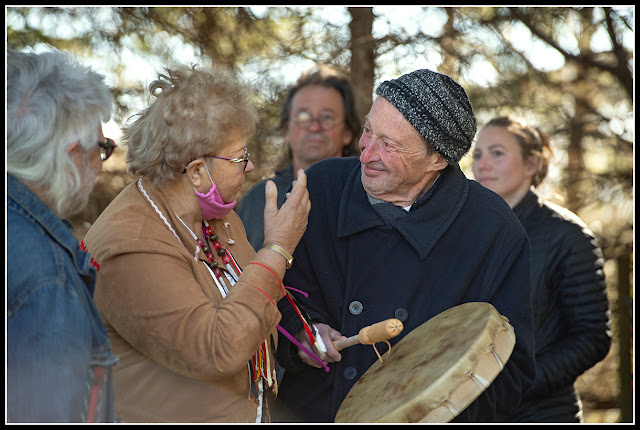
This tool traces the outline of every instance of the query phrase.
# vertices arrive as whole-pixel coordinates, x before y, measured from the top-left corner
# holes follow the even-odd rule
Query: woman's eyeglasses
[[[109,138],[105,138],[105,140],[97,142],[101,159],[104,163],[112,154],[117,146],[113,140]]]
[[[208,155],[204,157],[206,157],[220,159],[233,162],[236,163],[244,163],[243,167],[243,171],[245,171],[249,161],[250,157],[250,153],[248,153],[246,147],[245,150],[244,154],[242,158],[232,158],[216,156],[210,156]]]
[[[234,158],[215,156],[207,155],[201,156],[204,158],[213,158],[220,159],[236,163],[244,163],[243,166],[243,172],[245,171],[247,166],[250,159],[250,153],[247,152],[247,148],[245,148],[243,157],[241,158]],[[187,169],[185,168],[182,172],[183,174],[186,173]]]

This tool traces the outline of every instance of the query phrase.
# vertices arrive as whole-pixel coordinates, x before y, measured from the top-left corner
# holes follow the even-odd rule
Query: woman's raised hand
[[[293,186],[290,193],[287,194],[287,199],[281,208],[277,210],[277,189],[275,185],[272,181],[267,181],[265,188],[264,231],[264,243],[274,243],[282,247],[291,254],[292,254],[306,229],[311,204],[308,191],[306,187],[307,182],[307,178],[304,170],[300,169],[297,173],[297,179],[293,182]]]

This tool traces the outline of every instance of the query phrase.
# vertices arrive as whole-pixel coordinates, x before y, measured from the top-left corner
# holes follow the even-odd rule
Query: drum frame
[[[487,389],[504,367],[515,346],[515,333],[507,318],[501,315],[489,302],[469,302],[449,309],[437,315],[410,332],[382,356],[382,362],[376,361],[354,385],[344,400],[336,416],[335,422],[407,422],[438,423],[449,422],[459,414]],[[404,375],[399,360],[414,360],[424,372],[428,366],[433,366],[432,372],[441,372],[440,376],[427,378],[431,383],[421,392],[413,392],[411,385],[420,380],[410,373],[414,369],[405,369]],[[469,347],[461,357],[453,357],[449,347],[454,339],[461,339],[461,345]],[[405,393],[409,398],[402,402],[392,397],[403,384],[409,386]],[[409,346],[424,339],[428,351],[417,351]],[[395,372],[403,376],[389,380],[389,372]],[[477,331],[479,335],[477,339],[469,337]],[[373,398],[370,403],[364,403],[369,397]],[[438,336],[444,339],[440,342],[436,341]],[[391,406],[396,409],[388,411]]]

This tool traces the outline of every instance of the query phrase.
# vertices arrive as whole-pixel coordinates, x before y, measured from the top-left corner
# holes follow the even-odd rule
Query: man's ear
[[[83,165],[87,162],[88,158],[85,157],[85,152],[81,146],[80,147],[79,141],[76,141],[67,146],[66,151],[67,155],[71,161],[75,164],[76,168],[80,170]]]
[[[204,169],[204,163],[202,159],[196,159],[191,162],[187,165],[185,174],[194,187],[197,189],[202,185],[203,181],[203,174],[207,175]]]
[[[71,155],[78,147],[79,145],[79,141],[76,141],[69,145],[66,150],[67,154]]]
[[[281,130],[281,135],[287,145],[288,147],[289,145],[288,135],[289,131],[289,126],[288,122],[284,124]]]
[[[353,133],[351,129],[346,129],[344,134],[343,135],[343,142],[342,142],[344,147],[350,145],[353,139]]]
[[[442,170],[448,166],[448,162],[436,151],[435,150],[431,157],[431,166],[433,171],[438,171]]]

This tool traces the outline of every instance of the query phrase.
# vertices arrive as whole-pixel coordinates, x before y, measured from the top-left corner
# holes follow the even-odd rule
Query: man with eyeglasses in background
[[[116,146],[113,140],[104,138],[101,124],[110,119],[113,100],[103,76],[80,64],[60,50],[38,54],[13,52],[7,53],[7,137],[6,160],[7,174],[6,291],[7,297],[6,422],[114,422],[112,368],[119,359],[114,355],[104,326],[93,301],[96,273],[95,261],[80,246],[65,218],[78,212],[86,206],[103,162],[111,155]]]
[[[277,207],[282,206],[289,186],[294,181],[294,173],[301,169],[305,170],[313,164],[327,158],[356,156],[360,154],[358,145],[361,123],[355,107],[353,91],[348,80],[333,69],[325,65],[318,65],[304,73],[288,91],[280,114],[279,129],[288,145],[290,162],[269,179],[276,184],[278,191]],[[236,211],[241,218],[246,229],[249,241],[256,250],[262,248],[264,239],[264,229],[263,214],[265,202],[265,186],[267,179],[253,186],[240,201]]]

